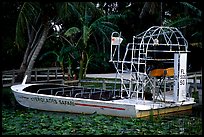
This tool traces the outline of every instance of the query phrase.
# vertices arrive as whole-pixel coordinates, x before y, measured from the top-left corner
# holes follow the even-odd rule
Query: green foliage
[[[118,30],[118,26],[114,23],[124,16],[120,15],[109,15],[107,16],[103,14],[102,13],[92,2],[88,2],[86,3],[74,3],[75,7],[73,7],[75,11],[75,16],[77,16],[78,17],[76,21],[77,22],[79,22],[73,26],[69,28],[65,31],[64,35],[68,38],[67,41],[70,45],[72,45],[76,46],[81,56],[79,60],[80,66],[79,75],[79,79],[81,79],[85,77],[87,69],[88,69],[89,62],[92,60],[92,56],[98,53],[101,49],[105,49],[105,44],[101,45],[102,44],[97,41],[101,41],[104,40],[105,42],[110,41],[109,37],[113,31],[117,31]],[[97,51],[93,55],[92,51]]]
[[[201,40],[202,42],[202,32],[200,28],[202,23],[202,19],[201,14],[202,16],[202,11],[203,10],[199,9],[199,3],[191,2],[178,2],[176,6],[174,4],[173,7],[172,6],[170,10],[172,10],[172,14],[169,18],[164,20],[163,24],[166,26],[170,26],[179,28],[180,29],[184,29],[184,35],[186,39],[187,39],[189,43],[198,43],[196,44],[198,47],[202,47],[202,45],[198,44]]]
[[[40,16],[40,11],[39,4],[35,2],[27,2],[23,3],[23,4],[19,13],[16,25],[16,36],[15,41],[18,48],[22,47],[26,45],[26,38],[23,36],[28,33],[26,30],[27,29],[34,28],[34,26],[38,23],[36,22],[38,19],[39,14]]]
[[[197,16],[201,18],[202,12],[200,9],[187,2],[180,2],[180,3],[195,13],[196,15]]]
[[[74,40],[74,42],[80,38],[82,31],[82,26],[86,26],[90,29],[89,33],[92,35],[88,43],[89,48],[93,48],[89,45],[93,45],[97,46],[97,54],[102,51],[105,44],[109,45],[108,43],[112,29],[113,28],[116,30],[120,30],[125,38],[132,40],[132,35],[138,34],[146,29],[150,26],[158,24],[155,20],[159,20],[161,16],[158,16],[160,10],[159,6],[161,2],[150,2],[148,6],[144,6],[145,2],[135,2],[117,2],[117,8],[114,2],[64,2],[50,3],[28,2],[11,2],[13,3],[5,2],[2,3],[3,15],[3,40],[2,44],[4,48],[2,51],[6,51],[3,59],[4,63],[7,68],[6,63],[11,62],[14,60],[16,67],[20,66],[21,60],[15,58],[14,55],[23,58],[24,51],[26,46],[30,45],[35,46],[37,42],[34,42],[38,40],[42,30],[42,21],[41,17],[44,12],[50,13],[48,15],[49,20],[54,22],[63,24],[63,33],[70,28],[75,27],[79,28],[81,32],[74,30],[73,34],[78,34]],[[187,27],[186,33],[190,35],[189,37],[187,34],[188,41],[195,43],[202,41],[202,33],[201,29],[202,17],[201,19],[202,11],[200,8],[202,4],[199,2],[163,2],[163,13],[168,11],[172,14],[166,19],[167,23],[163,25],[172,25],[178,27]],[[110,23],[110,20],[117,20],[115,14],[122,14],[127,16],[126,20],[122,20],[117,23],[118,29],[115,23]],[[139,18],[140,12],[141,14],[144,8],[148,8],[145,10],[147,15],[148,11],[152,14],[156,11],[154,17],[153,15],[150,19],[148,15],[146,20]],[[15,43],[20,49],[18,55],[17,54],[16,50],[12,47]],[[106,42],[103,46],[99,43],[103,37],[106,41]],[[45,7],[47,7],[46,11],[40,7],[44,4]],[[96,8],[96,3],[99,3],[100,8]],[[109,47],[106,47],[106,53],[110,53],[108,51]],[[49,45],[50,50],[55,46]],[[52,31],[48,33],[53,37]],[[8,64],[12,70],[12,66],[8,63]],[[14,43],[15,35],[16,34],[16,40]],[[165,7],[166,4],[169,9]],[[47,42],[51,40],[48,38]],[[103,16],[104,14],[109,16]],[[12,24],[15,24],[15,28]],[[49,30],[52,30],[51,26]],[[17,33],[14,33],[15,29]],[[83,35],[88,37],[89,39],[88,35]],[[86,4],[88,6],[83,6]]]
[[[190,17],[188,16],[184,16],[186,17],[179,17],[174,21],[169,21],[169,23],[167,25],[169,26],[182,27],[194,24],[198,22],[201,22],[201,19]]]
[[[192,96],[195,100],[195,102],[199,103],[199,96],[198,91],[193,90],[195,91],[192,92]]]
[[[2,109],[2,135],[202,135],[202,120],[201,118],[188,115],[176,115],[162,118],[159,120],[152,122],[148,119],[140,118],[127,118],[117,117],[95,114],[90,115],[78,114],[65,113],[51,112],[41,111],[27,108],[21,109],[16,109],[8,108],[4,106]]]
[[[65,36],[68,37],[74,35],[75,35],[75,34],[80,32],[80,29],[76,27],[72,27],[70,28],[65,32]]]

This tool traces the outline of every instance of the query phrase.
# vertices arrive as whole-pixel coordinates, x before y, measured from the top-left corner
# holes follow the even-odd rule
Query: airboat
[[[119,32],[113,32],[111,36],[110,57],[110,62],[112,62],[116,70],[115,77],[119,82],[119,88],[115,86],[111,89],[90,88],[81,86],[71,86],[63,84],[37,83],[32,84],[26,83],[27,75],[21,84],[10,86],[18,103],[25,107],[48,111],[67,112],[72,113],[95,114],[95,113],[100,114],[125,117],[145,117],[151,114],[156,115],[188,110],[192,109],[192,106],[195,102],[188,90],[187,77],[187,62],[188,44],[186,40],[178,29],[174,27],[156,26],[152,26],[147,30],[133,37],[132,43],[128,43],[125,47],[123,43],[122,44],[123,38]]]

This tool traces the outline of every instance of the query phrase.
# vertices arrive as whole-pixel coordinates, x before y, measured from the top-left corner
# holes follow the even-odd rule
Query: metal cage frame
[[[157,64],[167,64],[174,65],[174,53],[184,53],[188,52],[188,43],[182,34],[178,29],[174,27],[157,26],[153,26],[145,31],[133,37],[133,42],[126,45],[126,50],[123,57],[121,59],[120,50],[122,41],[121,34],[117,32],[113,32],[111,36],[111,45],[110,62],[112,62],[116,70],[116,78],[119,74],[121,82],[121,99],[123,96],[124,91],[128,98],[136,97],[136,99],[140,98],[144,99],[144,92],[147,87],[151,90],[155,92],[156,87],[155,86],[155,81],[159,82],[159,78],[153,78],[149,75],[149,71],[153,68],[150,68],[152,62]],[[156,95],[158,94],[153,94]]]

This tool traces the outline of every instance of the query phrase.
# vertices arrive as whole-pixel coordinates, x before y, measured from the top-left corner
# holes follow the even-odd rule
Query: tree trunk
[[[65,79],[65,72],[63,62],[60,62],[60,66],[62,71],[63,79]]]
[[[43,25],[45,25],[42,36],[41,37],[35,50],[33,53],[33,54],[30,60],[26,70],[25,75],[29,76],[28,77],[26,82],[31,82],[31,75],[32,69],[34,65],[36,59],[38,55],[39,54],[42,47],[47,38],[49,27],[47,22],[46,24]]]
[[[87,53],[86,55],[86,61],[84,65],[85,66],[84,69],[84,77],[85,79],[86,75],[89,63],[92,57],[91,58],[91,54],[90,57]]]
[[[80,64],[79,75],[79,80],[83,79],[84,77],[84,68],[85,56],[86,56],[84,51],[83,50],[82,55],[80,60]]]
[[[17,77],[15,79],[16,82],[22,82],[24,77],[25,72],[27,67],[27,60],[29,55],[30,45],[28,44],[26,51],[24,55],[23,61],[22,61],[19,72],[17,73]]]
[[[26,69],[26,64],[24,63],[22,63],[20,69],[18,73],[17,71],[17,75],[15,79],[15,82],[22,82],[23,80]]]

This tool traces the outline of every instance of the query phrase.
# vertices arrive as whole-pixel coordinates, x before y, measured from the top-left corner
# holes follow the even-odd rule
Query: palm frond
[[[96,23],[99,22],[107,21],[115,23],[118,21],[120,20],[118,19],[123,19],[127,16],[126,15],[117,14],[113,15],[103,16],[99,18],[95,21]]]
[[[170,26],[183,27],[194,24],[202,21],[200,20],[202,19],[189,17],[187,15],[187,17],[181,18],[174,21],[171,21],[165,24],[166,26]]]
[[[16,30],[16,34],[15,41],[18,47],[23,46],[25,46],[25,39],[24,35],[26,31],[27,30],[28,32],[29,26],[33,26],[31,25],[36,22],[36,17],[38,17],[40,10],[39,5],[38,7],[38,3],[34,2],[26,2],[22,5],[18,18],[17,17]]]
[[[98,28],[99,33],[98,31],[99,35],[101,32],[102,36],[104,36],[106,41],[109,41],[110,40],[110,36],[112,32],[117,31],[120,29],[116,26],[111,26],[111,27],[104,24],[103,25],[102,23],[100,28]]]
[[[102,17],[97,20],[93,23],[92,23],[90,27],[93,31],[94,29],[94,32],[100,36],[103,36],[107,39],[105,40],[109,40],[109,36],[106,35],[110,35],[113,31],[118,31],[119,28],[118,27],[115,23],[111,22],[112,20],[110,19],[116,20],[121,18],[121,16],[111,15],[110,16]]]
[[[71,18],[71,16],[80,17],[80,14],[76,8],[75,3],[71,2],[62,2],[64,3],[60,2],[58,3],[56,3],[56,8],[58,12],[58,14],[60,18],[66,20],[64,19]]]
[[[67,37],[69,37],[76,34],[80,32],[80,29],[76,27],[72,27],[70,28],[63,34]]]
[[[196,7],[191,4],[187,2],[180,2],[181,4],[187,7],[193,11],[195,13],[196,13],[197,16],[201,17],[202,11]]]
[[[87,10],[87,14],[91,16],[88,16],[92,18],[90,19],[94,19],[94,20],[98,18],[99,18],[105,14],[101,11],[103,10],[98,10],[98,9],[94,3],[92,2],[87,2],[86,5],[88,7]]]
[[[202,37],[202,32],[196,32],[191,35],[193,37]]]
[[[90,28],[94,30],[95,28],[95,31],[97,27],[98,29],[101,25],[101,27],[104,26],[102,27],[106,26],[105,28],[109,27],[112,28],[118,29],[118,27],[115,23],[121,19],[125,18],[125,16],[123,15],[107,15],[109,16],[104,16],[98,19],[94,22],[91,24]]]
[[[49,51],[45,53],[40,56],[39,60],[41,60],[45,57],[51,54],[54,54],[56,56],[56,60],[58,56],[59,56],[56,51]]]

